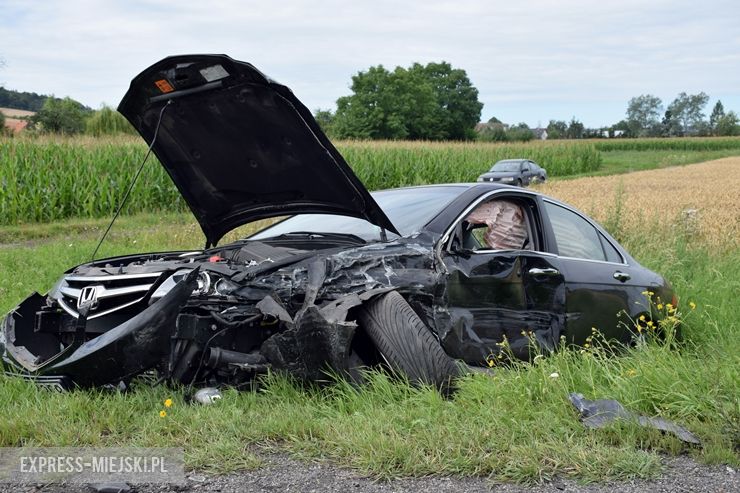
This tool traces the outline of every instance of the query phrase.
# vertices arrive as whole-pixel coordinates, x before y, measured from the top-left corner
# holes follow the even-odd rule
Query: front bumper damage
[[[74,385],[86,387],[126,381],[132,377],[156,366],[166,357],[178,313],[196,286],[197,270],[195,270],[164,297],[132,318],[100,335],[80,344],[73,342],[63,347],[53,335],[39,331],[38,318],[42,307],[46,302],[45,297],[35,293],[24,301],[4,319],[0,339],[3,351],[3,363],[9,372],[28,379],[66,389]],[[78,321],[84,331],[84,320]]]
[[[295,296],[295,285],[289,288],[297,299],[303,297],[298,309],[286,308],[279,289],[255,290],[244,287],[242,302],[219,312],[206,302],[192,298],[193,291],[197,289],[198,267],[192,271],[164,296],[131,318],[99,335],[84,332],[85,316],[67,324],[65,338],[60,340],[62,322],[49,322],[60,310],[51,310],[47,297],[34,293],[6,316],[0,325],[0,348],[6,373],[59,389],[128,384],[133,377],[154,370],[160,379],[173,382],[241,385],[250,383],[258,375],[273,369],[285,371],[301,380],[316,381],[327,378],[327,370],[341,374],[349,371],[351,347],[357,324],[347,320],[350,310],[393,288],[372,282],[329,300],[322,299],[317,307],[317,297],[326,294],[328,273],[326,258],[311,259],[299,276],[300,295]],[[50,333],[48,326],[55,326],[60,333]],[[262,298],[255,303],[255,294]],[[71,318],[62,312],[59,317]]]

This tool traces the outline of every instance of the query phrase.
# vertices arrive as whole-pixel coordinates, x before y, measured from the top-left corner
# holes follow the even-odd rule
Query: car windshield
[[[402,235],[407,236],[419,231],[449,203],[466,188],[459,186],[435,186],[381,191],[370,193]],[[305,232],[351,234],[369,241],[380,240],[380,228],[362,219],[345,216],[322,214],[298,214],[264,229],[249,237],[251,239],[264,239],[290,233]]]
[[[515,171],[519,171],[521,162],[519,161],[500,161],[495,164],[491,169],[492,172],[497,171],[503,171],[508,172]]]

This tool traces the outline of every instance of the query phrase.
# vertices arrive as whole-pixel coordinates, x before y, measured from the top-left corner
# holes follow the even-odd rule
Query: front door
[[[532,349],[555,349],[564,328],[565,310],[565,296],[564,279],[553,255],[541,252],[543,236],[539,230],[540,221],[535,200],[525,195],[506,196],[496,195],[494,199],[480,204],[461,223],[457,229],[461,238],[446,250],[443,259],[447,273],[438,288],[435,323],[440,341],[448,354],[474,365],[483,365],[492,357],[496,357],[504,344],[508,345],[515,356],[524,359],[530,358]]]

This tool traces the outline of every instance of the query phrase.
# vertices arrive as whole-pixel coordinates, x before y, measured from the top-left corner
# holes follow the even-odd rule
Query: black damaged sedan
[[[151,371],[172,382],[240,385],[271,369],[288,372],[303,380],[321,380],[328,370],[353,377],[360,366],[382,364],[407,375],[412,381],[444,386],[468,365],[485,366],[505,337],[516,357],[528,358],[532,349],[529,334],[543,350],[555,349],[563,335],[569,343],[582,344],[595,326],[609,338],[630,342],[629,317],[651,316],[645,290],[671,301],[672,291],[662,277],[640,266],[606,231],[569,205],[527,190],[490,183],[441,185],[368,192],[293,93],[248,64],[220,55],[188,55],[166,58],[137,75],[118,109],[149,143],[201,225],[207,243],[203,250],[143,254],[98,260],[69,269],[46,295],[32,294],[1,321],[0,346],[5,372],[60,388],[126,383],[134,376]],[[285,218],[245,239],[222,246],[217,243],[228,231],[258,219]]]

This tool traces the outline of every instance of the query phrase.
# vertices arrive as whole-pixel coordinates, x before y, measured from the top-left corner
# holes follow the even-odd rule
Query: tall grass
[[[11,139],[0,142],[0,224],[17,224],[25,222],[46,222],[71,217],[98,217],[112,214],[146,151],[145,147],[134,139],[96,140],[88,138],[70,138],[66,139]],[[134,189],[126,212],[137,212],[147,210],[185,210],[185,206],[171,181],[162,168],[155,163],[148,163]]]
[[[395,142],[343,141],[337,147],[362,181],[371,189],[434,183],[475,181],[480,174],[489,170],[492,164],[501,159],[514,158],[530,158],[546,168],[549,176],[564,176],[597,170],[601,164],[601,155],[591,143],[577,142],[535,142],[523,144],[466,143]]]
[[[0,224],[18,224],[26,222],[45,222],[72,217],[102,217],[110,215],[120,200],[146,150],[145,146],[138,138],[124,137],[93,139],[89,137],[68,138],[0,139]],[[499,159],[517,157],[531,158],[546,167],[550,176],[560,176],[597,170],[602,158],[592,143],[536,143],[513,145],[479,143],[342,142],[337,146],[362,182],[371,190],[432,183],[473,181]],[[135,187],[125,211],[131,213],[146,211],[185,211],[186,206],[163,168],[153,159],[146,167]]]
[[[667,236],[647,227],[643,232],[628,232],[625,240],[636,258],[670,278],[679,295],[686,341],[678,350],[652,340],[612,357],[596,346],[581,350],[561,350],[552,356],[496,368],[493,376],[477,375],[463,379],[458,392],[448,400],[429,389],[416,389],[373,372],[359,389],[342,382],[326,388],[304,388],[283,377],[270,377],[258,392],[225,391],[223,400],[214,406],[187,405],[184,388],[139,386],[127,393],[93,390],[61,394],[45,392],[25,382],[0,376],[0,446],[161,446],[184,447],[188,466],[217,473],[258,466],[261,453],[278,451],[299,457],[328,460],[380,477],[465,474],[530,483],[559,476],[594,481],[650,476],[659,472],[662,455],[688,452],[699,461],[737,466],[740,414],[737,401],[740,363],[740,332],[734,299],[740,277],[740,251],[717,255],[702,244],[686,244],[680,236]],[[0,249],[0,272],[25,274],[0,276],[0,313],[4,313],[33,290],[44,292],[74,260],[88,257],[96,238],[61,232],[52,239],[29,246]],[[566,396],[577,391],[589,398],[615,398],[635,412],[676,421],[701,438],[702,447],[689,447],[671,436],[624,421],[596,431],[583,427]],[[123,222],[110,238],[110,253],[161,250],[193,241],[193,235],[182,235],[182,226],[152,220]],[[158,416],[165,398],[175,400],[165,419]],[[692,311],[689,299],[698,306]]]
[[[733,149],[740,149],[740,138],[736,137],[708,137],[704,138],[656,138],[634,139],[617,139],[592,141],[597,150],[606,152],[613,151],[628,151],[632,150],[637,151],[660,150],[691,151],[713,151]]]

